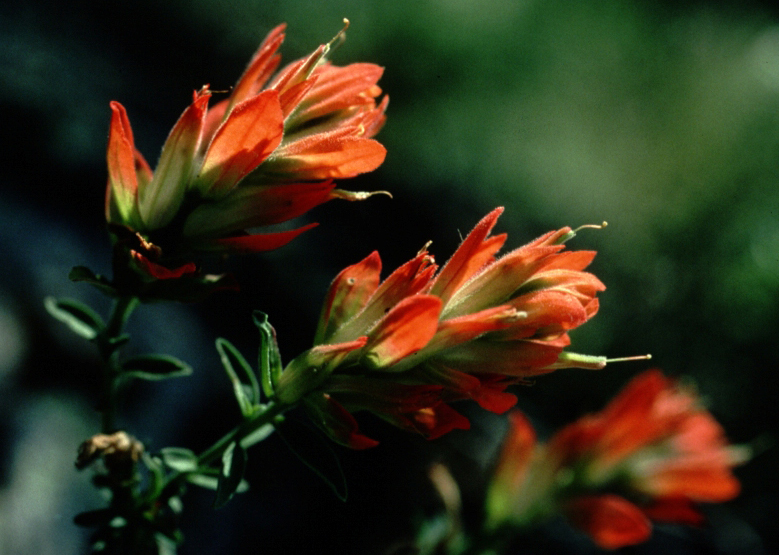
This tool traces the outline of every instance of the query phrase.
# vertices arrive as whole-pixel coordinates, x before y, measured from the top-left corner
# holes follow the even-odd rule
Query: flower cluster
[[[136,236],[129,244],[135,267],[160,280],[194,272],[191,263],[171,270],[158,261],[173,260],[192,251],[257,252],[280,247],[315,224],[284,232],[247,235],[245,229],[285,222],[332,198],[359,200],[370,195],[336,189],[333,180],[352,177],[375,169],[384,161],[385,148],[372,138],[382,126],[388,98],[375,102],[382,90],[376,84],[383,71],[381,67],[363,62],[337,68],[326,60],[334,42],[319,46],[312,54],[283,68],[272,78],[281,60],[277,52],[284,38],[284,25],[280,25],[267,36],[227,99],[208,107],[213,94],[207,85],[196,93],[167,138],[154,173],[134,145],[133,135],[125,109],[119,102],[111,102],[112,115],[107,153],[109,177],[105,204],[106,220],[117,238]]]
[[[282,402],[294,403],[302,399],[317,422],[339,442],[359,449],[376,443],[360,434],[350,413],[366,409],[396,425],[435,438],[453,429],[467,429],[470,423],[447,403],[462,399],[473,399],[486,409],[501,414],[516,404],[516,396],[505,391],[508,385],[564,367],[603,368],[604,358],[581,356],[563,351],[570,344],[569,331],[590,319],[598,310],[597,292],[606,288],[593,274],[584,271],[596,253],[589,251],[564,251],[564,241],[574,235],[570,227],[551,232],[497,259],[496,254],[506,241],[506,234],[489,236],[503,209],[498,207],[479,222],[440,271],[425,249],[380,282],[381,261],[377,252],[341,272],[333,282],[326,297],[315,339],[315,347],[291,361],[280,377],[277,395]]]
[[[694,505],[700,502],[722,502],[737,496],[740,485],[730,469],[747,459],[746,449],[728,445],[721,426],[700,404],[695,394],[654,370],[639,375],[600,413],[584,417],[557,432],[546,444],[538,444],[532,426],[520,412],[511,414],[511,429],[505,441],[487,498],[487,527],[493,530],[503,526],[524,527],[561,512],[571,523],[583,530],[602,548],[612,549],[645,541],[651,533],[650,520],[700,525],[704,518]]]

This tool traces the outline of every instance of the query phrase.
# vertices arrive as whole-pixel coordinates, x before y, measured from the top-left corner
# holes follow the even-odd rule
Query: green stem
[[[266,405],[262,411],[245,420],[204,451],[198,456],[197,469],[203,470],[215,461],[219,460],[230,445],[234,442],[239,442],[260,428],[271,423],[284,412],[290,409],[295,405],[286,404],[272,401]],[[188,472],[175,472],[166,478],[163,485],[159,488],[154,496],[155,499],[164,499],[170,496],[178,494],[179,487],[186,478]]]
[[[104,361],[104,389],[101,409],[102,413],[102,420],[101,431],[105,434],[115,432],[115,421],[117,409],[118,380],[121,374],[121,369],[118,359],[119,339],[123,332],[124,326],[138,302],[137,297],[119,297],[115,302],[108,322],[98,342],[101,354]]]
[[[231,443],[240,441],[262,427],[273,422],[274,419],[293,406],[275,401],[272,401],[265,406],[263,411],[245,420],[207,449],[198,457],[198,466],[203,467],[208,465],[222,456]]]

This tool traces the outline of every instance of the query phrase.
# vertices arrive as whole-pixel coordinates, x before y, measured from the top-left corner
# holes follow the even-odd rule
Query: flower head
[[[122,226],[159,248],[164,257],[170,259],[191,251],[256,252],[278,248],[315,224],[284,232],[247,235],[245,229],[285,222],[332,198],[359,200],[370,195],[337,190],[333,180],[352,177],[377,168],[384,160],[385,148],[371,138],[383,126],[387,97],[377,104],[381,89],[376,85],[383,68],[363,63],[336,68],[327,59],[333,42],[318,47],[312,54],[285,67],[272,79],[281,59],[277,52],[284,38],[284,24],[267,35],[228,98],[208,107],[213,94],[207,85],[197,92],[169,134],[154,172],[135,148],[132,130],[124,107],[116,101],[111,103],[112,115],[107,154],[109,177],[106,192],[106,220],[115,227]],[[162,279],[165,272],[152,259],[151,276]],[[134,253],[148,259],[147,252]]]
[[[495,256],[506,240],[506,235],[489,235],[503,209],[499,207],[481,220],[439,272],[432,256],[424,249],[381,282],[381,259],[375,251],[362,261],[343,270],[332,283],[323,308],[315,340],[318,346],[294,360],[281,376],[279,396],[290,403],[316,389],[328,392],[333,400],[342,400],[348,408],[369,410],[394,423],[433,438],[455,428],[468,428],[468,421],[446,403],[469,397],[491,412],[504,412],[516,403],[516,397],[504,390],[511,384],[567,366],[603,367],[606,359],[580,358],[563,350],[570,342],[568,331],[584,323],[598,311],[596,293],[605,287],[593,274],[583,271],[594,257],[594,251],[565,251],[562,241],[572,235],[570,227],[551,232],[499,258]],[[334,349],[341,344],[350,349],[328,373],[318,372],[316,381],[305,377],[316,364],[313,360],[322,349]],[[404,397],[415,397],[410,409],[392,412],[380,402],[398,383],[408,388]],[[435,395],[424,389],[425,403],[418,402],[419,389],[435,385]]]
[[[488,527],[494,528],[509,523],[522,526],[559,512],[564,513],[572,523],[586,532],[603,548],[612,549],[646,540],[651,532],[650,520],[695,524],[703,522],[703,516],[695,507],[695,503],[728,501],[739,493],[739,483],[732,473],[733,466],[747,460],[745,449],[728,445],[721,427],[699,403],[694,393],[653,369],[639,375],[599,413],[584,417],[560,430],[545,444],[537,444],[530,422],[519,414],[512,415],[511,430],[505,442],[491,485],[487,501]]]

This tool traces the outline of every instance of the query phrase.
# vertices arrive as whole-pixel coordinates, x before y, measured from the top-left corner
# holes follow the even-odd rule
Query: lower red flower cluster
[[[583,530],[602,548],[613,549],[645,541],[651,533],[650,520],[700,525],[704,519],[694,504],[702,502],[722,502],[737,496],[740,485],[731,469],[749,457],[745,449],[728,445],[721,426],[699,403],[695,394],[655,370],[640,374],[600,413],[584,417],[560,430],[544,444],[537,444],[532,426],[520,412],[511,414],[511,429],[505,441],[487,498],[488,529],[504,526],[526,526],[557,513],[563,513],[572,524]]]

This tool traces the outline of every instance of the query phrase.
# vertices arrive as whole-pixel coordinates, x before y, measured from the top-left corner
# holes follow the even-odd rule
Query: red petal
[[[637,544],[647,540],[651,533],[651,524],[638,507],[619,496],[607,494],[608,495],[579,497],[567,503],[565,509],[566,515],[572,524],[589,535],[597,545],[605,549],[617,549],[624,546]]]
[[[124,108],[119,102],[111,101],[110,106],[112,111],[107,152],[107,161],[109,177],[109,185],[112,191],[111,195],[123,221],[128,222],[135,203],[138,187],[138,180],[136,172],[136,162],[133,136],[128,117]]]
[[[431,352],[453,347],[473,340],[483,334],[511,327],[518,319],[516,310],[509,306],[504,305],[484,310],[476,313],[445,320],[440,323],[436,334],[429,346]]]
[[[363,334],[388,312],[404,299],[424,291],[427,287],[436,269],[429,254],[423,251],[414,258],[398,268],[383,281],[371,297],[363,310],[339,330],[336,335],[341,340]]]
[[[440,403],[435,406],[423,409],[398,417],[393,418],[383,417],[394,424],[402,428],[419,433],[431,441],[455,429],[466,430],[470,428],[470,421],[445,403]]]
[[[407,298],[396,305],[376,326],[370,334],[363,359],[367,366],[374,368],[391,370],[391,366],[421,350],[435,334],[438,324],[438,317],[442,306],[439,298],[431,295],[417,295]]]
[[[546,368],[556,362],[563,346],[555,343],[530,340],[522,341],[492,341],[486,339],[476,340],[455,348],[443,351],[436,355],[433,360],[442,364],[467,373],[477,374],[486,370],[508,376],[527,377],[547,373],[553,370]]]
[[[533,456],[536,444],[536,434],[531,424],[525,415],[519,411],[515,411],[509,414],[510,429],[503,443],[494,476],[495,485],[499,488],[506,488],[517,495],[524,481]]]
[[[302,110],[295,114],[295,119],[308,120],[325,116],[333,112],[360,105],[373,104],[375,95],[369,94],[373,92],[381,93],[372,90],[382,75],[384,69],[379,66],[368,63],[356,63],[343,67],[333,66],[329,64],[318,67],[312,75],[316,78],[316,82],[301,104]]]
[[[339,273],[331,285],[324,303],[315,339],[316,344],[327,341],[340,326],[358,313],[365,305],[378,287],[380,278],[381,262],[378,252],[375,251],[359,263],[348,267]]]
[[[455,291],[488,263],[494,260],[493,255],[504,245],[506,234],[496,236],[487,241],[488,236],[503,211],[503,207],[498,207],[491,212],[478,223],[443,267],[434,281],[431,293],[440,296],[445,304],[446,304]]]
[[[203,245],[200,250],[225,252],[235,254],[243,254],[261,252],[277,249],[285,245],[304,232],[318,225],[317,223],[312,223],[299,228],[288,231],[275,233],[259,234],[219,239],[215,241],[210,245]]]
[[[386,156],[386,149],[375,140],[354,136],[357,131],[337,129],[336,132],[315,134],[292,142],[286,145],[278,153],[278,157],[269,163],[268,173],[290,173],[295,175],[297,179],[309,179],[314,180],[334,178],[350,178],[360,174],[372,171],[382,164]]]
[[[481,383],[480,387],[471,393],[471,397],[484,409],[497,414],[502,414],[516,406],[518,399],[516,395],[506,392],[505,389],[515,381],[506,382],[488,378],[483,378],[479,377]],[[503,376],[496,375],[497,378],[503,378]]]
[[[505,303],[532,277],[545,262],[547,258],[562,248],[561,244],[551,246],[541,246],[523,247],[509,253],[487,266],[454,293],[446,309],[445,316],[467,314]]]
[[[205,236],[222,236],[249,228],[270,225],[290,220],[333,198],[332,192],[335,186],[332,181],[267,185],[252,185],[250,176],[238,187],[217,202],[201,204],[187,217],[183,232],[186,237],[193,238]]]
[[[210,94],[206,92],[201,94],[196,93],[193,102],[183,113],[171,131],[163,147],[153,178],[149,184],[140,191],[139,202],[139,211],[143,220],[150,228],[155,229],[165,225],[176,215],[176,210],[183,199],[192,176],[194,160],[199,148]]]
[[[277,93],[273,91],[265,91],[236,105],[216,133],[206,153],[200,173],[200,188],[214,196],[222,196],[231,190],[243,177],[254,169],[268,157],[278,146],[281,142],[283,131],[283,119]]]
[[[689,499],[683,498],[661,498],[655,500],[648,506],[642,508],[643,512],[652,520],[663,522],[668,522],[692,525],[702,525],[706,518],[695,508],[693,503]]]
[[[135,250],[130,250],[135,265],[151,277],[162,280],[167,279],[175,279],[186,275],[195,273],[197,269],[195,264],[191,262],[174,269],[170,269],[161,265],[155,263]]]
[[[269,33],[258,48],[244,72],[233,89],[230,99],[230,108],[260,91],[265,83],[277,68],[281,58],[276,53],[285,38],[284,31],[287,24],[280,24]]]
[[[358,425],[353,416],[341,405],[326,394],[310,395],[304,403],[313,421],[335,441],[344,446],[359,450],[370,448],[376,446],[378,442],[360,433]]]

